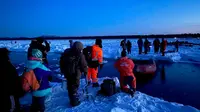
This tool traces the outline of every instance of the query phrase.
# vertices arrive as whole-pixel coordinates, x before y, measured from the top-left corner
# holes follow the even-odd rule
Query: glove
[[[102,70],[103,66],[103,64],[100,64],[100,70]]]

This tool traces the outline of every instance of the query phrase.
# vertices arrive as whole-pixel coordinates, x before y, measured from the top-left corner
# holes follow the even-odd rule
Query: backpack
[[[61,55],[60,60],[60,68],[62,73],[67,74],[75,74],[76,73],[80,58],[80,56],[75,56],[71,55],[69,48],[68,50],[64,50],[66,51]]]
[[[101,83],[101,87],[100,94],[101,94],[105,96],[111,96],[115,94],[117,92],[116,87],[115,81],[112,79],[104,79],[102,85]]]
[[[88,67],[93,68],[97,68],[99,66],[99,62],[97,61],[92,61],[92,46],[87,46],[87,47],[83,49],[83,53],[88,64]]]
[[[24,96],[27,92],[30,92],[38,90],[40,86],[42,79],[38,82],[38,81],[33,70],[27,71],[26,67],[23,73],[21,77],[20,75],[21,89],[19,90],[20,92],[20,97]]]

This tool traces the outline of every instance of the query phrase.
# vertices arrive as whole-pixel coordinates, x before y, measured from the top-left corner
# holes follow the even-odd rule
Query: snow
[[[95,88],[89,87],[89,92],[94,99],[94,103],[92,99],[88,100],[83,100],[86,98],[81,97],[82,103],[78,106],[72,109],[69,104],[68,93],[66,89],[66,82],[62,83],[51,83],[52,89],[52,95],[48,96],[45,103],[47,112],[91,112],[95,111],[100,112],[104,111],[113,112],[131,112],[135,111],[142,112],[172,112],[170,111],[177,112],[200,112],[200,111],[190,106],[186,106],[181,104],[164,101],[164,100],[147,95],[138,91],[137,91],[135,95],[133,99],[128,95],[124,93],[118,93],[110,97],[106,97],[96,96],[95,95],[99,88]],[[136,59],[148,59],[150,58],[160,60],[169,60],[175,62],[188,62],[192,61],[196,63],[200,62],[199,56],[200,54],[200,47],[196,46],[192,47],[193,48],[187,47],[183,47],[181,46],[178,53],[167,53],[164,57],[159,53],[154,55],[152,46],[150,53],[146,55],[142,54],[143,55],[138,55],[137,39],[129,39],[132,43],[132,54],[127,56]],[[103,52],[104,58],[116,59],[120,57],[121,49],[120,44],[121,40],[116,39],[114,40],[103,40]],[[10,50],[16,52],[27,52],[30,42],[31,41],[19,41],[15,44],[10,41],[0,41],[0,47],[6,47]],[[67,48],[69,48],[69,44],[68,40],[49,40],[51,43],[51,51],[49,52],[58,53],[63,52]],[[28,94],[20,100],[20,104],[31,104],[31,94]],[[95,40],[77,40],[83,42],[84,46],[93,45]],[[200,43],[200,40],[196,39],[178,39],[181,41],[187,41],[195,43]],[[82,78],[79,91],[81,96],[82,96],[84,96],[81,90],[85,84],[85,80]],[[57,73],[57,78],[64,79],[63,75]],[[172,46],[168,46],[166,50],[172,50],[175,48]],[[119,86],[119,81],[116,77],[115,80],[117,82],[117,86]],[[100,78],[99,80],[100,84],[105,78]],[[55,72],[59,73],[61,69],[56,69]],[[168,41],[174,41],[174,39],[168,39]],[[107,60],[104,60],[104,64],[108,62]],[[56,57],[51,60],[58,60]],[[183,58],[188,58],[188,60],[183,60]],[[154,39],[148,39],[152,42]],[[23,62],[19,67],[24,65]],[[57,67],[60,65],[56,65]]]
[[[153,49],[153,47],[151,47],[151,50],[149,54],[147,55],[138,55],[138,52],[137,39],[130,39],[130,40],[132,43],[132,54],[128,56],[131,58],[149,58],[169,60],[176,62],[180,61],[182,59],[182,55],[186,55],[190,57],[195,61],[200,61],[200,59],[196,57],[198,57],[200,53],[199,51],[199,47],[197,46],[191,47],[193,48],[187,47],[182,47],[181,45],[179,52],[177,53],[166,53],[166,55],[163,59],[163,55],[162,57],[161,54],[154,54]],[[121,51],[120,42],[122,41],[119,39],[111,40],[107,39],[109,40],[103,40],[103,54],[104,58],[108,58],[117,59],[119,56],[120,58]],[[17,43],[15,44],[10,41],[0,41],[0,47],[6,47],[12,51],[18,52],[22,52],[27,51],[28,47],[29,47],[30,41],[17,41]],[[58,53],[62,52],[67,48],[69,48],[69,44],[68,40],[47,40],[49,41],[51,46],[51,50],[50,52]],[[96,40],[77,40],[75,41],[80,41],[84,44],[84,48],[86,46],[93,45],[95,41]],[[181,41],[187,41],[195,43],[200,43],[200,40],[198,39],[178,39]],[[174,48],[174,46],[169,46],[168,45],[167,50],[173,50]],[[172,41],[176,40],[174,39],[168,39],[169,42]],[[149,39],[150,42],[153,42],[153,39]],[[52,59],[55,60],[57,59]]]
[[[135,94],[133,98],[129,95],[121,92],[114,95],[110,97],[96,96],[97,91],[101,88],[96,88],[88,87],[88,90],[94,100],[94,102],[91,98],[87,100],[83,97],[79,97],[82,101],[82,102],[79,106],[75,107],[72,108],[69,104],[68,93],[65,86],[64,85],[63,87],[61,83],[51,83],[52,89],[52,95],[48,96],[45,102],[46,110],[46,112],[95,112],[93,111],[100,112],[198,112],[200,111],[190,106],[186,106],[181,104],[169,102],[147,95],[138,91]],[[79,90],[80,96],[84,96],[83,95],[82,91],[81,91],[85,84],[85,80],[81,78],[80,88]],[[21,103],[31,103],[30,95],[25,97],[27,98],[21,99]],[[119,87],[119,81],[116,77],[114,78],[118,87]],[[104,79],[109,77],[103,77],[105,78],[100,78],[99,80],[100,84]]]

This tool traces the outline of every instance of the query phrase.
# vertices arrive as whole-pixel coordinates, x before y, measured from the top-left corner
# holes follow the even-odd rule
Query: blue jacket
[[[52,73],[48,67],[43,64],[41,63],[43,62],[37,61],[29,60],[27,64],[28,71],[29,70],[33,70],[37,79],[40,84],[40,88],[36,91],[33,92],[33,96],[40,97],[42,97],[48,95],[51,91],[51,89],[49,83],[49,77],[51,77]]]

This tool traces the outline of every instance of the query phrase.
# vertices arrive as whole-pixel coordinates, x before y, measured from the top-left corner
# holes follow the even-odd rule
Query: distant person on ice
[[[128,54],[131,54],[131,51],[132,45],[130,41],[131,40],[128,40],[126,45],[127,47]]]
[[[115,66],[120,73],[120,86],[122,91],[128,93],[132,96],[133,96],[136,90],[136,79],[133,73],[134,66],[135,66],[132,60],[127,57],[126,56],[126,51],[123,50],[121,54],[121,58],[118,60],[117,61],[114,66]],[[128,87],[129,85],[129,89]]]
[[[178,38],[175,43],[175,48],[177,53],[179,48],[179,43]]]
[[[120,45],[124,51],[125,49],[126,51],[126,43],[125,39],[121,41]]]
[[[4,48],[0,48],[0,63],[1,80],[3,83],[3,91],[2,89],[3,95],[1,101],[3,104],[2,108],[1,108],[2,112],[8,112],[12,111],[19,112],[20,108],[20,106],[18,88],[20,88],[20,82],[18,76],[17,70],[16,69],[12,64],[10,61],[9,57],[9,53],[8,49]],[[3,108],[3,111],[2,109]]]
[[[158,53],[159,52],[160,44],[160,40],[157,38],[156,38],[153,43],[154,47],[154,53]]]
[[[162,54],[162,56],[165,56],[165,52],[167,44],[167,39],[166,41],[163,37],[162,40],[161,44],[160,48],[161,46],[160,50]]]
[[[142,38],[139,38],[137,42],[139,50],[139,54],[142,54],[143,42]]]
[[[43,64],[42,60],[43,56],[42,52],[38,49],[32,49],[31,52],[31,57],[33,58],[29,58],[29,59],[26,66],[26,71],[33,70],[34,74],[35,74],[36,78],[40,85],[39,89],[35,91],[32,91],[32,99],[31,112],[44,112],[45,110],[45,100],[47,96],[51,93],[51,88],[49,84],[49,80],[50,82],[52,78],[52,73],[50,69],[48,68],[46,64]]]
[[[144,45],[144,51],[146,55],[147,53],[148,51],[149,53],[150,47],[150,43],[147,38],[145,38]]]
[[[61,57],[60,63],[60,67],[61,71],[64,75],[67,80],[67,84],[68,94],[71,106],[78,106],[81,102],[79,101],[79,97],[77,92],[80,84],[81,73],[82,74],[83,72],[86,77],[87,75],[87,71],[88,71],[87,67],[87,63],[83,54],[83,44],[80,42],[75,42],[71,48],[65,50]]]
[[[73,46],[73,40],[69,40],[70,46],[71,49]]]
[[[42,38],[37,38],[33,40],[32,40],[29,48],[28,49],[28,53],[27,57],[30,58],[32,56],[31,52],[32,54],[32,49],[38,49],[42,52],[43,56],[43,62],[46,64],[48,64],[47,58],[47,54],[50,50],[50,46],[48,42]],[[45,46],[41,43],[45,42]]]
[[[86,58],[90,57],[91,58],[86,60],[88,60],[88,72],[87,76],[88,84],[92,83],[91,82],[91,78],[92,80],[93,87],[99,87],[98,78],[98,67],[100,67],[100,71],[103,67],[103,57],[102,44],[102,40],[100,39],[96,39],[95,44],[90,48],[91,52],[90,56],[87,56],[87,54],[85,54]]]

